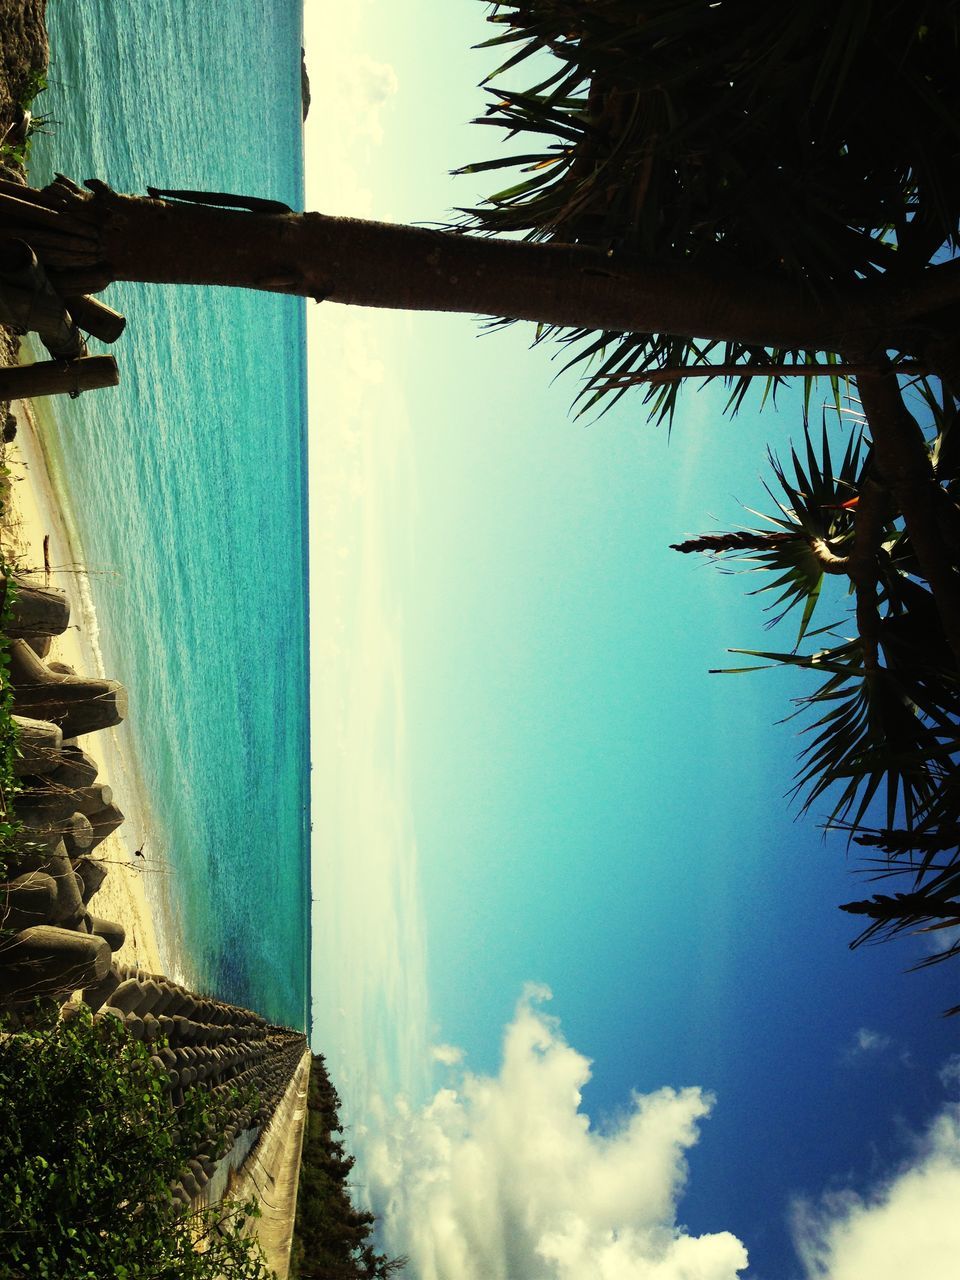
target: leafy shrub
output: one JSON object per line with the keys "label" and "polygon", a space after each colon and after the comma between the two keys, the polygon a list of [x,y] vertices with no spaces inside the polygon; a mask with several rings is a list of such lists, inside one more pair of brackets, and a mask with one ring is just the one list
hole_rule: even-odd
{"label": "leafy shrub", "polygon": [[218,1152],[217,1135],[225,1124],[198,1088],[189,1092],[183,1106],[174,1112],[168,1100],[165,1071],[150,1059],[151,1048],[130,1038],[115,1018],[95,1020],[83,1006],[69,1022],[40,1018],[35,1028],[0,1035],[0,1280],[270,1280],[258,1244],[245,1234],[244,1224],[256,1211],[255,1204],[235,1205],[179,1216],[168,1190],[188,1159],[202,1149]]}

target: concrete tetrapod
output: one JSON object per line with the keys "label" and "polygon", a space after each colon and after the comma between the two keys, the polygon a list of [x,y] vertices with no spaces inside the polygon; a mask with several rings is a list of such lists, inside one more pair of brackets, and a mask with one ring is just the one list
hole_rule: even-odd
{"label": "concrete tetrapod", "polygon": [[63,734],[60,726],[44,720],[14,715],[12,719],[17,729],[16,752],[13,767],[14,776],[21,777],[47,773],[58,767],[61,759]]}
{"label": "concrete tetrapod", "polygon": [[[24,837],[28,844],[52,852],[63,846],[70,855],[74,856],[92,847],[95,842],[92,826],[88,818],[77,811],[63,817],[52,816],[49,810],[20,807],[15,807],[15,814],[24,827]],[[30,864],[32,854],[27,848],[19,859],[25,866]]]}
{"label": "concrete tetrapod", "polygon": [[91,851],[122,825],[124,818],[122,811],[115,805],[111,804],[86,815],[92,830],[92,841],[88,847]]}
{"label": "concrete tetrapod", "polygon": [[70,604],[65,593],[59,589],[41,588],[16,580],[16,588],[5,630],[9,638],[22,638],[60,635],[68,628],[70,617]]}
{"label": "concrete tetrapod", "polygon": [[52,672],[23,640],[17,639],[10,643],[10,680],[13,692],[14,709],[17,713],[50,721],[60,726],[65,737],[75,737],[120,723],[127,715],[127,694],[123,686],[116,681],[74,676],[65,676]]}
{"label": "concrete tetrapod", "polygon": [[4,928],[17,931],[31,926],[49,922],[54,914],[57,898],[57,881],[50,875],[39,870],[22,874],[0,888],[2,907],[0,911],[0,924]]}
{"label": "concrete tetrapod", "polygon": [[108,944],[99,937],[49,925],[26,928],[4,944],[2,956],[5,963],[0,972],[0,990],[20,1002],[30,1001],[34,996],[64,995],[103,978],[109,970],[111,953]]}
{"label": "concrete tetrapod", "polygon": [[84,751],[72,740],[63,742],[57,767],[42,780],[44,787],[56,787],[66,790],[79,790],[92,785],[98,776],[98,764],[89,754]]}
{"label": "concrete tetrapod", "polygon": [[73,863],[75,872],[79,876],[83,886],[82,896],[84,904],[87,905],[103,883],[107,876],[107,869],[98,861],[82,856]]}
{"label": "concrete tetrapod", "polygon": [[126,940],[126,931],[123,925],[117,922],[107,920],[90,914],[88,918],[88,926],[90,932],[104,939],[109,944],[112,953],[118,951],[124,944]]}

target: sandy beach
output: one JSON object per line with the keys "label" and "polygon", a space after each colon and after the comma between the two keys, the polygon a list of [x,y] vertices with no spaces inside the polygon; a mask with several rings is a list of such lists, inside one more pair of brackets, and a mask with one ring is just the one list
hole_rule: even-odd
{"label": "sandy beach", "polygon": [[[70,543],[47,469],[36,418],[28,402],[14,402],[12,409],[17,419],[17,438],[5,448],[11,490],[3,528],[4,552],[24,580],[64,589],[71,603],[71,626],[53,642],[49,656],[85,674],[105,676],[97,638],[95,616],[85,596],[85,573],[78,549]],[[150,825],[142,799],[145,793],[126,724],[81,738],[82,746],[100,765],[99,779],[113,788],[114,801],[127,816],[123,826],[100,845],[96,855],[110,866],[105,882],[90,903],[97,915],[123,924],[127,938],[116,959],[153,972],[174,972],[181,964],[158,926],[159,914],[148,890],[148,878],[165,876],[168,870],[147,841],[144,859],[134,853]],[[264,1215],[252,1225],[271,1267],[281,1280],[287,1276],[295,1213],[310,1056],[306,1052],[275,1113],[244,1165],[230,1179],[226,1194],[232,1198],[258,1198]]]}
{"label": "sandy beach", "polygon": [[[65,590],[71,602],[71,626],[53,641],[49,658],[68,664],[81,674],[103,676],[99,651],[90,623],[92,614],[83,599],[84,569],[68,539],[44,461],[36,420],[28,402],[14,402],[12,409],[18,423],[16,439],[5,448],[10,477],[10,502],[4,523],[5,554],[24,580]],[[110,866],[108,876],[90,904],[98,916],[122,923],[126,931],[126,942],[117,955],[119,963],[134,964],[149,971],[170,971],[171,960],[168,948],[161,947],[145,881],[148,876],[165,874],[165,868],[156,857],[135,857],[144,823],[135,781],[136,770],[125,725],[82,738],[81,745],[100,765],[98,779],[111,787],[116,803],[126,817],[125,824],[98,847],[97,858]],[[50,572],[45,572],[44,538],[48,538],[47,555]]]}
{"label": "sandy beach", "polygon": [[[97,847],[94,857],[108,866],[107,878],[90,903],[92,913],[123,925],[126,941],[115,957],[118,963],[168,975],[195,988],[188,953],[179,936],[177,885],[152,824],[152,780],[142,777],[129,721],[81,738],[80,745],[99,763],[98,781],[107,784],[126,819],[120,829]],[[54,640],[47,658],[67,665],[81,675],[113,679],[117,673],[104,669],[97,621],[81,549],[72,541],[62,506],[63,495],[52,482],[43,447],[44,422],[50,402],[14,402],[11,407],[17,425],[16,438],[2,449],[9,480],[0,534],[6,559],[21,580],[64,590],[71,604],[71,622],[66,632]],[[264,1216],[252,1225],[272,1268],[284,1279],[288,1273],[306,1105],[307,1053],[302,1060],[268,1125],[259,1135],[251,1130],[238,1141],[237,1158],[257,1138],[246,1162],[225,1178],[227,1197],[256,1196],[262,1202]],[[0,0],[0,29],[3,33],[0,67],[0,138],[28,97],[26,85],[36,84],[48,62],[44,0]],[[11,331],[0,329],[0,364],[16,364],[19,340]],[[2,160],[3,177],[22,181],[24,158],[9,153]],[[130,687],[131,718],[135,716],[137,689]]]}

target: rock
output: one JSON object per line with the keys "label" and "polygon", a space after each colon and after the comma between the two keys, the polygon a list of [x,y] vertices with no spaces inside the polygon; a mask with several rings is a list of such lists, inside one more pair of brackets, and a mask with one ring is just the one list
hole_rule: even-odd
{"label": "rock", "polygon": [[306,66],[305,57],[305,50],[301,46],[301,96],[302,122],[306,121],[311,102],[311,93],[309,79]]}

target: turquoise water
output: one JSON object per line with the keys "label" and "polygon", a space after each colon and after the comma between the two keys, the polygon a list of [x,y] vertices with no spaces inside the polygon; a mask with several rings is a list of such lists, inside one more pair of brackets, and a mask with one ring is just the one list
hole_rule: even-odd
{"label": "turquoise water", "polygon": [[[167,860],[170,870],[163,880],[165,929],[189,979],[288,1024],[304,1027],[307,996],[309,798],[305,362],[304,310],[301,301],[233,291],[125,285],[104,296],[128,317],[128,330],[113,349],[121,368],[121,387],[55,402],[45,444],[87,564],[106,671],[127,684],[131,697],[130,729],[151,809],[146,851]],[[43,182],[58,170],[80,180],[96,175],[123,191],[143,192],[148,185],[248,192],[302,207],[303,174],[300,99],[301,4],[296,0],[244,0],[199,4],[194,0],[50,0],[50,86],[36,106],[58,123],[34,144],[30,178]]]}

